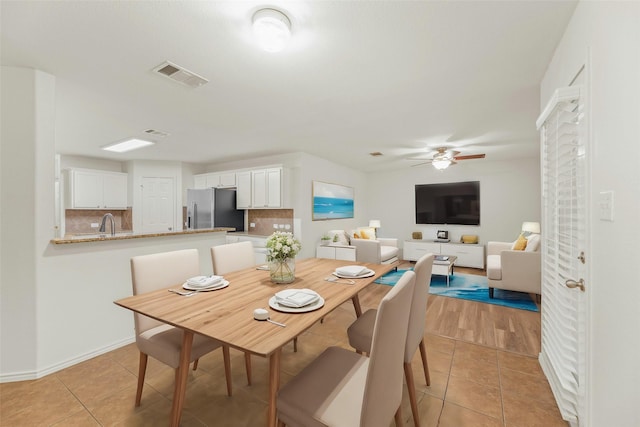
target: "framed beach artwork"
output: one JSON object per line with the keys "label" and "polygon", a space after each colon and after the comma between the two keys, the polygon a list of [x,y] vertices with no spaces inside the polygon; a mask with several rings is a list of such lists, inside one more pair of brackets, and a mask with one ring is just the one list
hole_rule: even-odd
{"label": "framed beach artwork", "polygon": [[313,207],[312,220],[324,220],[354,218],[354,192],[352,187],[316,181],[312,181],[312,187]]}

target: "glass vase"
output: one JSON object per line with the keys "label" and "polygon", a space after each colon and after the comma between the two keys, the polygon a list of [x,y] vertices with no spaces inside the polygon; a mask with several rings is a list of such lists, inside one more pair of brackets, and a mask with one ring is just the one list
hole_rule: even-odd
{"label": "glass vase", "polygon": [[290,283],[294,281],[295,277],[295,258],[287,258],[283,260],[275,260],[269,261],[270,278],[272,282],[282,284]]}

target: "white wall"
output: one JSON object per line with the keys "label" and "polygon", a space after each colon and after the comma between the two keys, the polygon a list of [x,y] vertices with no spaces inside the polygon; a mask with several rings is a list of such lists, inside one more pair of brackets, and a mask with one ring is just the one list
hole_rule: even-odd
{"label": "white wall", "polygon": [[106,159],[95,158],[91,157],[70,155],[60,154],[60,166],[61,170],[69,168],[82,168],[100,170],[118,172],[125,172],[125,166],[123,162]]}
{"label": "white wall", "polygon": [[[448,229],[450,240],[458,242],[462,234],[478,234],[481,245],[491,241],[514,241],[520,232],[523,221],[540,221],[540,182],[539,159],[518,159],[507,161],[492,161],[488,158],[483,160],[472,160],[461,162],[443,171],[438,171],[430,165],[419,167],[408,167],[402,170],[390,172],[372,173],[367,175],[367,211],[372,218],[381,220],[380,235],[384,237],[395,237],[401,240],[410,239],[412,231],[421,231],[424,239],[435,239],[437,229]],[[414,185],[419,184],[470,181],[480,181],[481,215],[480,226],[449,225],[445,226],[432,225],[415,225],[415,202]]]}
{"label": "white wall", "polygon": [[2,114],[0,159],[1,163],[0,174],[0,216],[0,324],[0,372],[30,372],[37,365],[39,356],[39,321],[38,312],[40,301],[37,297],[38,282],[44,279],[34,264],[46,247],[45,238],[51,238],[54,233],[54,127],[54,103],[55,81],[53,76],[35,70],[2,66],[1,71],[1,110]]}
{"label": "white wall", "polygon": [[[637,365],[640,358],[640,309],[640,289],[637,278],[637,266],[640,261],[640,228],[637,224],[640,211],[640,2],[597,2],[583,1],[578,4],[573,17],[547,71],[541,86],[541,105],[545,105],[555,88],[567,86],[583,64],[587,67],[591,128],[591,155],[592,167],[589,199],[591,252],[586,254],[591,271],[591,283],[586,284],[590,304],[587,314],[589,326],[587,344],[587,411],[580,424],[587,426],[640,426],[640,370]],[[614,222],[600,221],[597,203],[599,191],[614,191]]]}

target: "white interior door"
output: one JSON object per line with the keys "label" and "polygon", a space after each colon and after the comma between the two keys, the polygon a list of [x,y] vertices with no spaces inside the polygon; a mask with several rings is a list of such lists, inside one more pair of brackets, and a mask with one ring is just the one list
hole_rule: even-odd
{"label": "white interior door", "polygon": [[587,191],[588,179],[587,145],[588,141],[583,85],[557,89],[537,123],[541,131],[542,179],[542,346],[540,362],[552,389],[563,418],[573,426],[584,425],[586,380],[586,336],[587,322],[586,313],[588,277],[588,215]]}
{"label": "white interior door", "polygon": [[174,179],[165,177],[142,177],[142,231],[146,233],[173,231],[175,222],[175,190]]}

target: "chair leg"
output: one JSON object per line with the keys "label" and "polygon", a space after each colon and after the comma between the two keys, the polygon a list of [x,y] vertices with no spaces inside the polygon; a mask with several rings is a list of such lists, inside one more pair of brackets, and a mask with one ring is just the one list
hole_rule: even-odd
{"label": "chair leg", "polygon": [[404,369],[409,397],[415,427],[420,427],[419,416],[416,397],[415,386],[411,364],[411,363],[404,362]]}
{"label": "chair leg", "polygon": [[297,343],[298,339],[296,336],[293,340],[293,344],[294,352],[297,352]]}
{"label": "chair leg", "polygon": [[224,364],[225,371],[225,375],[227,386],[227,392],[228,396],[232,396],[232,382],[231,373],[230,358],[230,354],[229,347],[223,344],[222,348]]}
{"label": "chair leg", "polygon": [[198,363],[199,359],[196,359],[194,362],[193,367],[193,371],[196,371],[198,366]]}
{"label": "chair leg", "polygon": [[135,407],[139,407],[140,405],[143,388],[148,358],[147,354],[140,352],[139,363],[138,381],[135,402]]}
{"label": "chair leg", "polygon": [[245,353],[245,366],[247,378],[247,381],[248,385],[252,385],[252,372],[251,357],[250,353]]}
{"label": "chair leg", "polygon": [[419,345],[424,372],[426,385],[430,387],[430,377],[428,365],[427,361],[427,357],[426,348],[424,342],[424,338],[423,338],[420,343]]}
{"label": "chair leg", "polygon": [[489,288],[489,298],[493,299],[494,297],[494,288],[490,287]]}
{"label": "chair leg", "polygon": [[403,423],[401,411],[401,406],[399,406],[395,414],[394,420],[395,418],[395,423],[396,427],[399,427],[403,425]]}

